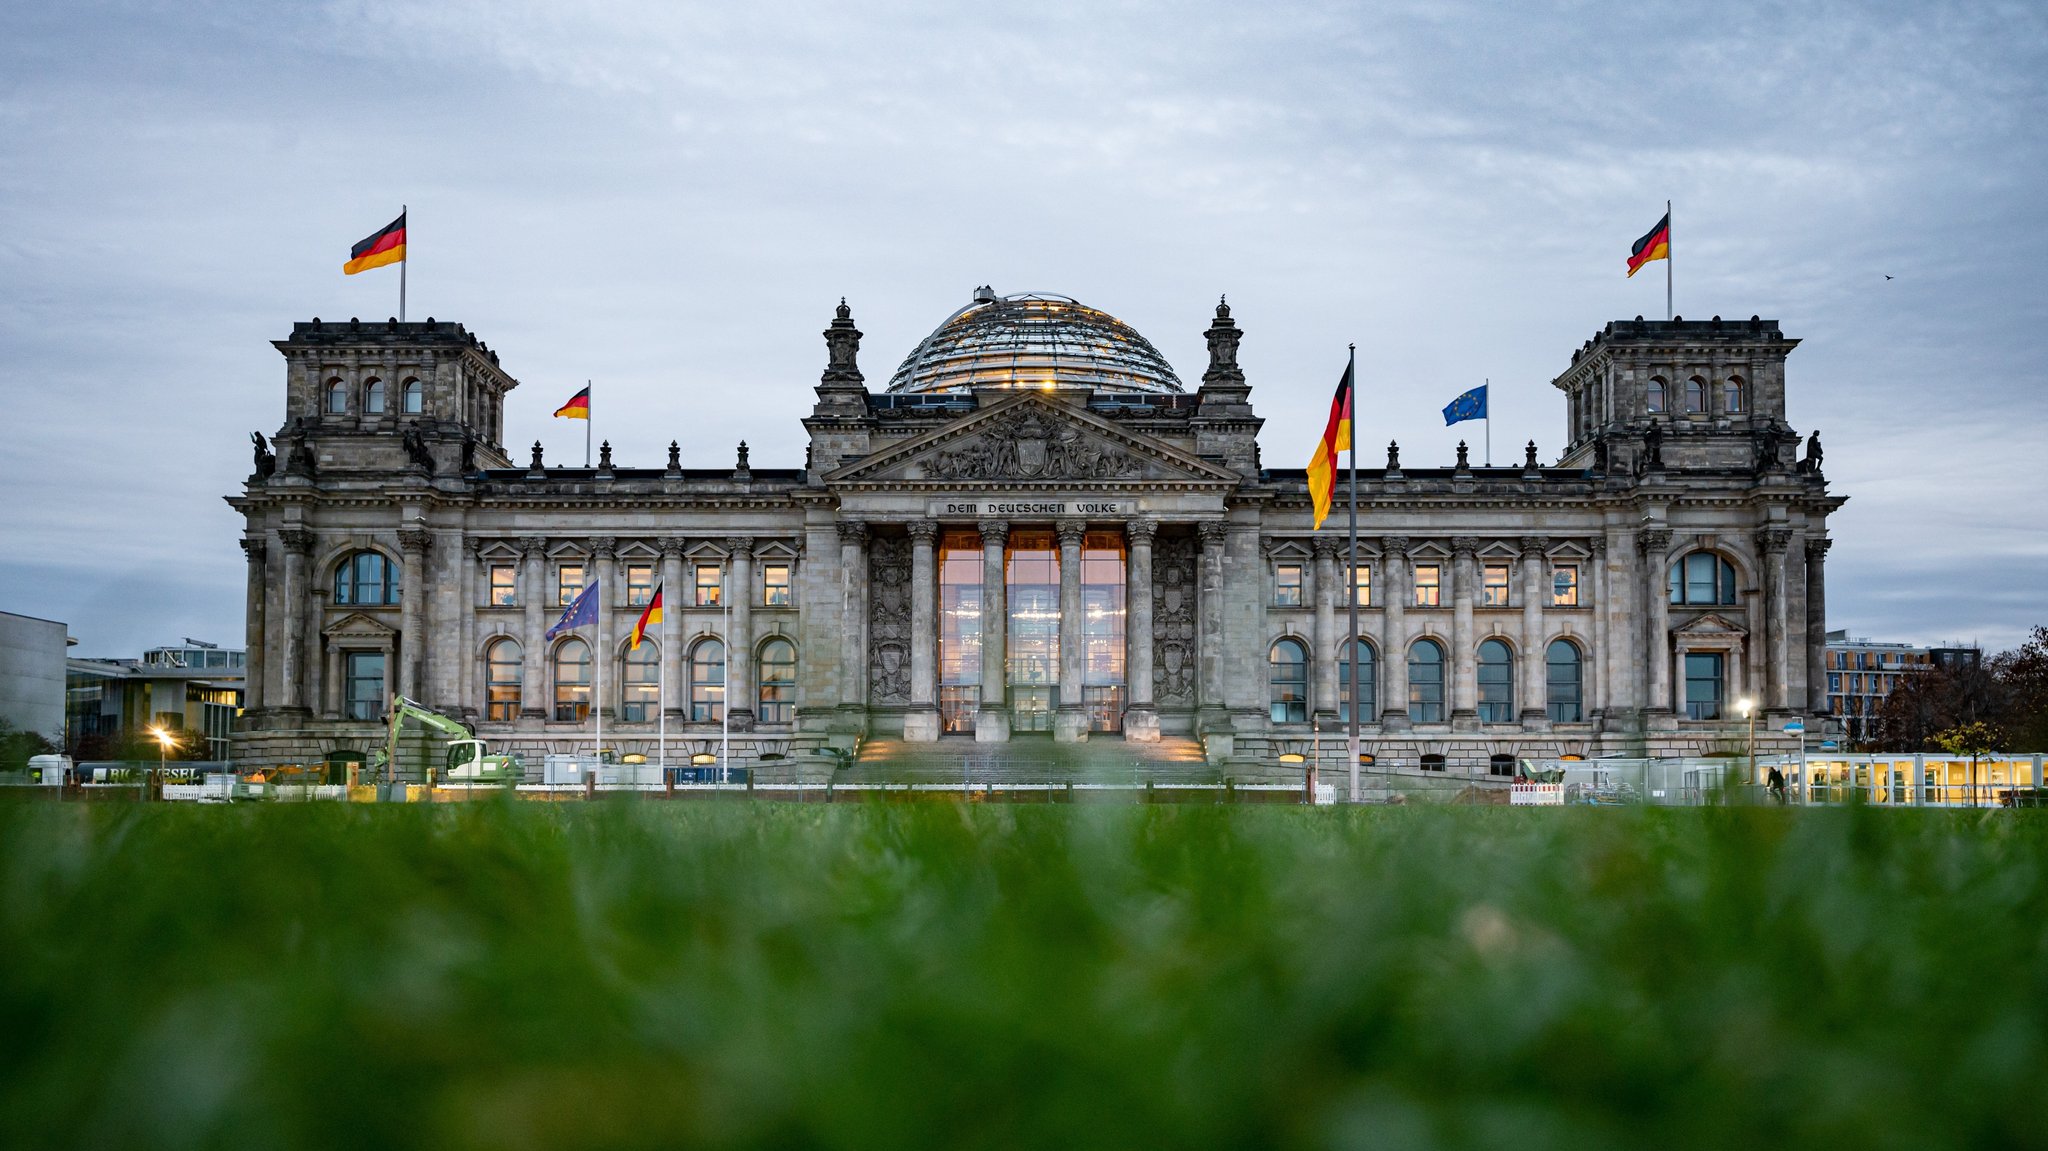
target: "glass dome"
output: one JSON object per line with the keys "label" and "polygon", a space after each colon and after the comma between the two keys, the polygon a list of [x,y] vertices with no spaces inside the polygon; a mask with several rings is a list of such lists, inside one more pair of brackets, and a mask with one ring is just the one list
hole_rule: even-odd
{"label": "glass dome", "polygon": [[996,296],[990,288],[978,288],[973,302],[953,314],[918,345],[896,370],[886,390],[891,393],[959,392],[972,387],[1031,388],[1076,385],[1114,392],[1180,393],[1183,386],[1159,352],[1139,333],[1113,316],[1063,296],[1041,293]]}

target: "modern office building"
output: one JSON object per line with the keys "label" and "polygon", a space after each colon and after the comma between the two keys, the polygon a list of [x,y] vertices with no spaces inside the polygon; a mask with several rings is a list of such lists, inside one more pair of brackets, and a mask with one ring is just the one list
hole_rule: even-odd
{"label": "modern office building", "polygon": [[67,663],[64,711],[67,749],[91,759],[111,755],[120,739],[145,737],[154,729],[204,740],[204,759],[224,760],[230,757],[229,741],[242,706],[246,652],[190,639],[180,645],[149,649],[139,658],[72,658]]}
{"label": "modern office building", "polygon": [[1824,659],[1828,713],[1841,717],[1847,738],[1853,743],[1861,743],[1874,736],[1873,721],[1903,676],[1933,667],[1973,667],[1982,663],[1981,648],[1959,644],[1931,647],[1850,637],[1846,629],[1827,632]]}

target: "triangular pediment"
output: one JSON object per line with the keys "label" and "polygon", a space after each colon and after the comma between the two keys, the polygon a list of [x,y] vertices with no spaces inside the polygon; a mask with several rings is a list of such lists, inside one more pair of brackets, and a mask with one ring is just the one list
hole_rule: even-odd
{"label": "triangular pediment", "polygon": [[1691,636],[1724,635],[1746,635],[1746,630],[1718,613],[1706,612],[1694,618],[1675,630],[1677,634]]}
{"label": "triangular pediment", "polygon": [[825,476],[827,485],[926,484],[954,489],[982,484],[1039,486],[1168,483],[1236,486],[1242,478],[1236,473],[1155,438],[1137,433],[1084,409],[1025,393],[990,405],[940,428],[894,445]]}
{"label": "triangular pediment", "polygon": [[351,612],[324,628],[322,634],[331,640],[380,643],[389,641],[398,634],[396,630],[378,619],[365,613]]}

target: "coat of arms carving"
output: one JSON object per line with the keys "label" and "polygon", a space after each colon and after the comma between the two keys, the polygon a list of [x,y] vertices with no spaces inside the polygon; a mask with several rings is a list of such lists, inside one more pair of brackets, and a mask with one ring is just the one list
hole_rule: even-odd
{"label": "coat of arms carving", "polygon": [[936,479],[957,480],[1024,479],[1033,480],[1082,480],[1128,478],[1141,474],[1141,464],[1128,451],[1101,442],[1069,424],[1048,418],[1043,413],[1029,409],[1010,412],[989,422],[984,431],[936,454],[925,466],[926,475]]}

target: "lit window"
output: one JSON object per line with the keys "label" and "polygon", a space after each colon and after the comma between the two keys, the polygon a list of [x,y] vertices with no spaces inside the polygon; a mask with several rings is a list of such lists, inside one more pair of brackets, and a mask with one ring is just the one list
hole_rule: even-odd
{"label": "lit window", "polygon": [[490,606],[513,606],[516,602],[516,567],[511,564],[492,564],[489,571]]}
{"label": "lit window", "polygon": [[385,410],[385,384],[379,379],[373,378],[366,382],[364,393],[364,405],[363,409],[366,414],[383,414]]}
{"label": "lit window", "polygon": [[486,655],[486,718],[493,721],[509,722],[516,719],[522,703],[523,661],[522,651],[518,642],[509,638],[500,638],[488,647]]}
{"label": "lit window", "polygon": [[1564,639],[1550,643],[1546,653],[1546,701],[1548,717],[1552,723],[1574,723],[1582,721],[1582,663],[1579,648]]}
{"label": "lit window", "polygon": [[721,603],[722,570],[720,566],[709,564],[700,564],[695,567],[695,606],[717,606]]}
{"label": "lit window", "polygon": [[1491,607],[1506,607],[1510,605],[1510,567],[1504,564],[1486,564],[1483,570],[1483,595],[1482,606]]}
{"label": "lit window", "polygon": [[1744,384],[1740,377],[1732,377],[1725,383],[1725,401],[1726,411],[1732,414],[1738,414],[1746,411],[1746,401]]}
{"label": "lit window", "polygon": [[1686,555],[1671,566],[1668,582],[1669,603],[1676,605],[1703,606],[1731,606],[1737,603],[1734,568],[1726,560],[1710,552],[1698,551]]}
{"label": "lit window", "polygon": [[1441,723],[1444,718],[1444,650],[1433,640],[1423,639],[1412,646],[1408,657],[1409,711],[1411,721],[1417,723]]}
{"label": "lit window", "polygon": [[787,640],[775,639],[761,646],[759,660],[759,703],[756,721],[769,724],[789,724],[793,718],[793,705],[796,674],[796,650]]}
{"label": "lit window", "polygon": [[631,606],[643,606],[651,602],[654,588],[654,568],[652,564],[629,564],[626,569],[627,603]]}
{"label": "lit window", "polygon": [[381,717],[385,702],[385,655],[381,652],[349,652],[346,657],[345,678],[345,704],[347,719],[371,722]]}
{"label": "lit window", "polygon": [[571,564],[565,563],[558,566],[557,573],[557,606],[565,606],[571,603],[583,590],[585,583],[585,567],[579,563]]}
{"label": "lit window", "polygon": [[1652,377],[1648,382],[1646,394],[1646,403],[1647,411],[1652,414],[1661,414],[1667,410],[1666,391],[1666,383],[1661,377]]}
{"label": "lit window", "polygon": [[1724,695],[1723,656],[1719,653],[1687,653],[1684,658],[1686,713],[1690,720],[1712,720],[1720,718]]}
{"label": "lit window", "polygon": [[1478,650],[1477,682],[1479,719],[1483,723],[1510,723],[1515,719],[1512,653],[1506,644],[1498,640],[1489,639],[1481,643]]}
{"label": "lit window", "polygon": [[1269,655],[1271,694],[1271,718],[1273,723],[1302,723],[1307,721],[1307,654],[1303,645],[1292,639],[1281,639],[1272,646]]}
{"label": "lit window", "polygon": [[409,378],[401,385],[401,411],[406,414],[420,414],[423,410],[423,386],[419,380]]}
{"label": "lit window", "polygon": [[348,393],[344,383],[340,378],[329,379],[326,387],[325,402],[325,411],[331,414],[343,414],[348,410]]}
{"label": "lit window", "polygon": [[387,605],[399,603],[399,567],[380,553],[365,550],[354,553],[344,559],[336,571],[334,587],[334,603],[338,605]]}
{"label": "lit window", "polygon": [[1579,605],[1579,574],[1577,566],[1561,564],[1553,568],[1553,582],[1552,605],[1562,607],[1574,607]]}
{"label": "lit window", "polygon": [[621,718],[627,722],[645,722],[658,718],[660,703],[659,667],[660,659],[658,643],[649,638],[644,638],[637,647],[628,647],[624,654],[621,681]]}
{"label": "lit window", "polygon": [[1433,607],[1440,606],[1440,584],[1441,570],[1439,565],[1432,564],[1416,565],[1414,571],[1414,606],[1423,607]]}
{"label": "lit window", "polygon": [[775,563],[763,565],[763,604],[769,606],[787,606],[792,603],[791,586],[791,570],[788,564]]}
{"label": "lit window", "polygon": [[1297,563],[1284,563],[1275,565],[1274,572],[1275,587],[1273,604],[1283,607],[1297,607],[1303,604],[1303,567]]}
{"label": "lit window", "polygon": [[1685,400],[1685,411],[1690,414],[1697,414],[1705,412],[1707,390],[1705,382],[1700,377],[1693,377],[1687,381],[1684,392]]}
{"label": "lit window", "polygon": [[[1368,565],[1360,565],[1352,571],[1351,589],[1356,604],[1361,607],[1370,606],[1372,601],[1372,571]],[[1348,606],[1343,603],[1338,606]]]}
{"label": "lit window", "polygon": [[555,686],[554,721],[584,723],[589,713],[592,669],[590,649],[582,639],[573,637],[564,641],[556,648],[553,662]]}
{"label": "lit window", "polygon": [[[1360,711],[1359,720],[1361,724],[1377,722],[1375,653],[1371,643],[1359,643],[1356,650],[1358,673]],[[1340,650],[1337,673],[1339,690],[1338,718],[1341,723],[1349,724],[1352,695],[1352,665],[1353,645],[1347,641]]]}
{"label": "lit window", "polygon": [[725,683],[725,648],[723,643],[715,639],[707,639],[699,642],[691,651],[690,678],[691,722],[718,723],[723,717]]}

